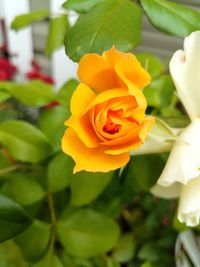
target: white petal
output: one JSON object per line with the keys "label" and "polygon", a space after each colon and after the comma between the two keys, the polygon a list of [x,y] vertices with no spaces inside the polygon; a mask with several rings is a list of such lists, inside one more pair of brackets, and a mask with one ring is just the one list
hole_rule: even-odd
{"label": "white petal", "polygon": [[181,187],[180,183],[175,183],[170,186],[164,187],[157,184],[152,187],[150,191],[151,191],[151,193],[158,197],[166,198],[167,199],[172,198],[176,198],[180,195],[180,191]]}
{"label": "white petal", "polygon": [[181,222],[185,223],[189,226],[195,226],[199,224],[200,214],[200,176],[196,178],[191,180],[186,184],[188,185],[182,185],[182,190],[181,190],[179,207],[178,212],[178,218]]}
{"label": "white petal", "polygon": [[200,57],[200,31],[196,31],[198,32],[194,32],[185,38],[184,47],[184,51],[178,50],[173,56],[170,63],[170,71],[176,86],[178,94],[188,114],[192,120],[200,116]]}
{"label": "white petal", "polygon": [[157,183],[164,186],[169,186],[175,182],[179,182],[183,184],[187,184],[189,180],[196,177],[200,175],[200,119],[197,119],[192,123],[180,134],[179,139],[175,143],[169,157],[165,167]]}

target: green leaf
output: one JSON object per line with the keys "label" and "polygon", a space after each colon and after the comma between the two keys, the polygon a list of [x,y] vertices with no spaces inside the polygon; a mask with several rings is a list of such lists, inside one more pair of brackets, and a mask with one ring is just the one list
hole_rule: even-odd
{"label": "green leaf", "polygon": [[7,153],[3,150],[0,150],[0,170],[4,168],[6,168],[12,165],[11,164],[11,163],[7,157]]}
{"label": "green leaf", "polygon": [[6,122],[5,122],[0,125],[0,143],[5,147],[6,147],[9,152],[14,159],[26,162],[36,163],[44,159],[49,156],[52,152],[52,150],[48,140],[44,134],[38,129],[32,125],[23,121],[11,120]]}
{"label": "green leaf", "polygon": [[181,232],[191,229],[184,223],[182,223],[178,220],[177,215],[176,213],[173,219],[173,228],[179,232]]}
{"label": "green leaf", "polygon": [[102,52],[109,49],[115,44],[116,48],[122,51],[130,51],[134,47],[138,45],[140,41],[141,30],[142,14],[140,8],[136,4],[131,2],[127,0],[103,0],[99,4],[94,6],[87,14],[81,15],[76,23],[69,31],[66,36],[65,43],[66,54],[74,61],[79,61],[82,56],[87,53],[95,53],[102,54]]}
{"label": "green leaf", "polygon": [[133,156],[129,162],[124,170],[123,175],[126,184],[127,190],[132,189],[133,192],[148,191],[155,184],[161,173],[164,167],[165,163],[162,159],[160,155],[154,154],[150,154],[152,155]]}
{"label": "green leaf", "polygon": [[152,82],[148,87],[144,88],[144,91],[143,91],[146,98],[149,106],[156,107],[158,107],[162,109],[169,106],[174,96],[175,89],[174,84],[170,75],[162,75],[162,76]]}
{"label": "green leaf", "polygon": [[110,257],[108,257],[107,260],[107,267],[120,267],[121,266],[119,262],[118,262],[114,259]]}
{"label": "green leaf", "polygon": [[176,36],[183,37],[187,36],[192,32],[200,29],[200,13],[190,8],[180,4],[165,0],[140,0],[142,6],[150,21],[154,26],[162,31]]}
{"label": "green leaf", "polygon": [[37,10],[39,11],[30,12],[30,13],[17,16],[15,18],[12,22],[11,27],[12,29],[17,31],[23,28],[28,26],[32,23],[34,22],[41,21],[49,17],[49,10]]}
{"label": "green leaf", "polygon": [[1,108],[0,109],[0,124],[6,121],[16,119],[20,116],[19,115],[20,111],[12,108],[12,106],[10,109],[6,107],[5,108],[3,107]]}
{"label": "green leaf", "polygon": [[68,252],[75,256],[82,257],[90,257],[101,254],[110,250],[115,244],[118,238],[119,234],[119,228],[117,224],[112,220],[103,215],[91,210],[87,209],[83,209],[78,211],[73,214],[68,219],[59,221],[57,225],[57,229],[59,238],[61,242]]}
{"label": "green leaf", "polygon": [[18,204],[14,202],[8,198],[4,196],[0,195],[0,242],[4,241],[13,237],[22,232],[28,227],[29,227],[32,222],[30,218],[24,209]]}
{"label": "green leaf", "polygon": [[56,17],[51,19],[49,27],[49,30],[47,43],[45,51],[46,55],[50,57],[55,50],[60,48],[64,43],[64,38],[66,33],[70,26],[68,20],[67,16],[63,15],[63,16]]}
{"label": "green leaf", "polygon": [[54,157],[50,162],[48,166],[48,180],[49,188],[52,192],[56,192],[61,190],[65,188],[69,185],[69,180],[73,175],[73,171],[74,163],[72,159],[68,156],[63,153],[60,153]]}
{"label": "green leaf", "polygon": [[88,11],[94,6],[99,3],[101,3],[102,0],[91,0],[93,1],[89,0],[69,0],[65,2],[62,6],[63,8],[75,11],[79,13],[84,13]]}
{"label": "green leaf", "polygon": [[21,234],[19,235],[15,238],[15,242],[19,245],[26,260],[29,261],[33,262],[38,261],[42,257],[46,250],[49,242],[50,234],[50,225],[46,223],[41,221],[35,220],[31,226]]}
{"label": "green leaf", "polygon": [[123,263],[129,262],[133,257],[135,253],[136,247],[136,243],[132,234],[126,233],[128,234],[125,234],[120,237],[116,247],[114,250],[113,256],[118,262]]}
{"label": "green leaf", "polygon": [[81,206],[87,204],[88,204],[98,197],[103,191],[109,183],[113,177],[114,172],[102,173],[91,173],[82,171],[70,177],[71,198],[71,204],[75,206]]}
{"label": "green leaf", "polygon": [[161,249],[156,244],[152,242],[147,242],[149,243],[145,243],[140,250],[138,254],[139,259],[148,260],[155,262],[157,262],[162,254],[161,253]]}
{"label": "green leaf", "polygon": [[152,262],[147,261],[140,266],[141,267],[153,267],[151,263]]}
{"label": "green leaf", "polygon": [[136,56],[137,58],[140,62],[147,72],[149,72],[152,78],[154,78],[161,74],[164,70],[164,66],[162,62],[159,58],[154,55],[150,53],[137,53]]}
{"label": "green leaf", "polygon": [[67,109],[60,106],[51,109],[43,110],[39,119],[39,128],[48,138],[49,139],[54,151],[59,151],[61,148],[61,140],[63,135],[66,128],[65,124],[64,123],[68,116],[67,111]]}
{"label": "green leaf", "polygon": [[11,96],[9,93],[2,91],[0,91],[0,103],[2,103],[8,100]]}
{"label": "green leaf", "polygon": [[32,267],[64,267],[60,260],[56,254],[51,252],[52,251],[48,251],[44,257],[38,262],[32,265]]}
{"label": "green leaf", "polygon": [[9,82],[4,82],[0,83],[0,88],[9,92],[12,96],[13,97],[22,103],[29,106],[34,107],[40,107],[54,100],[55,100],[56,96],[53,91],[53,90],[52,86],[41,81],[34,80],[25,84],[21,84]]}
{"label": "green leaf", "polygon": [[17,173],[9,179],[7,181],[3,186],[1,190],[1,193],[6,196],[14,200],[18,203],[24,206],[30,205],[35,203],[41,200],[45,195],[45,193],[43,189],[39,183],[33,178],[28,176],[28,174],[22,173]]}
{"label": "green leaf", "polygon": [[58,97],[58,101],[65,107],[67,107],[69,115],[70,113],[70,103],[71,97],[72,95],[79,83],[77,80],[72,79],[68,81],[61,87],[60,91],[59,89]]}
{"label": "green leaf", "polygon": [[[7,241],[0,244],[0,266],[3,267],[30,267],[28,263],[24,261],[24,259],[20,249],[14,241],[10,240]],[[14,266],[13,265],[14,262]]]}

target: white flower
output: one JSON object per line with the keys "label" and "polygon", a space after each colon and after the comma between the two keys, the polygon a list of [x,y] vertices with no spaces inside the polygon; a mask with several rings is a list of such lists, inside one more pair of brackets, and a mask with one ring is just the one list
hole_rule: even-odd
{"label": "white flower", "polygon": [[178,213],[178,219],[182,222],[186,223],[189,226],[194,226],[198,224],[200,219],[200,31],[197,31],[185,38],[184,45],[184,51],[180,50],[175,53],[172,58],[170,64],[170,71],[176,86],[177,92],[191,120],[191,124],[187,128],[183,130],[173,147],[166,165],[156,185],[151,190],[155,195],[167,198],[176,197],[180,197]]}

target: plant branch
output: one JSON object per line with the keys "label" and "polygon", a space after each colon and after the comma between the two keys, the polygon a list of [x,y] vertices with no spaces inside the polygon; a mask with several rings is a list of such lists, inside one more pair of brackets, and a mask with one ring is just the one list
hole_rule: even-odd
{"label": "plant branch", "polygon": [[2,169],[0,169],[0,175],[4,175],[14,171],[25,167],[24,165],[19,164],[17,165],[10,166]]}
{"label": "plant branch", "polygon": [[55,238],[56,232],[56,216],[55,212],[53,199],[52,192],[48,191],[47,194],[48,200],[48,204],[50,216],[51,224],[51,235],[49,245],[50,247],[50,251],[52,251],[54,247]]}

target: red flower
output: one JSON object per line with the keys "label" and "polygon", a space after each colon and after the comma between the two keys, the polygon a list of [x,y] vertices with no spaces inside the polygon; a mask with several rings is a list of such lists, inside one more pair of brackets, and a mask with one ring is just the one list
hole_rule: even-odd
{"label": "red flower", "polygon": [[13,65],[8,59],[4,58],[0,58],[0,80],[11,80],[16,72],[17,72],[17,70],[16,66]]}
{"label": "red flower", "polygon": [[41,80],[45,82],[50,84],[54,84],[55,83],[54,79],[50,76],[46,75],[47,74],[42,73],[40,65],[36,62],[38,61],[32,60],[31,64],[32,66],[32,70],[26,73],[26,75],[27,79],[31,80],[36,79]]}

